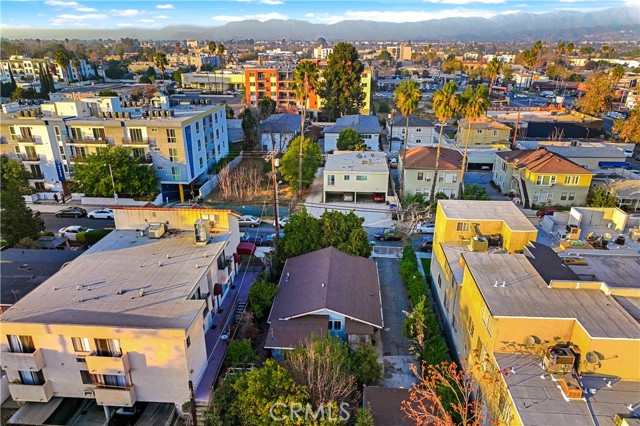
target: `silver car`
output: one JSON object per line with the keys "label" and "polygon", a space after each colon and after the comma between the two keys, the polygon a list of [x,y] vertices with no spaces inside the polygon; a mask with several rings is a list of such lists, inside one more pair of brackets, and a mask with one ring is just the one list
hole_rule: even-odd
{"label": "silver car", "polygon": [[244,215],[239,217],[239,226],[248,226],[253,228],[254,227],[259,226],[261,222],[259,218],[251,215]]}

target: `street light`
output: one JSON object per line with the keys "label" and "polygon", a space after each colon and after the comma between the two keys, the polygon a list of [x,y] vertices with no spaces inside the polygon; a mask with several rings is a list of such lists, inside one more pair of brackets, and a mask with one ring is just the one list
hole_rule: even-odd
{"label": "street light", "polygon": [[118,205],[118,196],[116,192],[114,176],[113,175],[112,168],[110,163],[108,163],[104,165],[107,166],[108,166],[112,183],[113,193],[115,204]]}

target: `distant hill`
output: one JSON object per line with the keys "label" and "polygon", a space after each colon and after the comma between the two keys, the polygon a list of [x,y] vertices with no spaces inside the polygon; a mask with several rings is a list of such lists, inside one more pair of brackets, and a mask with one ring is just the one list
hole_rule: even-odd
{"label": "distant hill", "polygon": [[629,6],[589,12],[559,11],[539,14],[521,13],[498,15],[490,19],[482,18],[456,18],[436,19],[412,23],[388,23],[368,21],[344,21],[333,24],[313,24],[305,21],[291,20],[272,20],[261,22],[252,20],[232,22],[222,26],[210,27],[186,26],[168,26],[161,29],[139,29],[135,28],[82,30],[76,29],[34,29],[3,28],[3,38],[40,38],[117,39],[123,37],[160,40],[201,39],[227,40],[231,39],[290,40],[315,40],[321,36],[329,40],[404,40],[427,41],[508,41],[555,40],[562,39],[569,40],[598,39],[600,35],[606,39],[623,40],[639,40],[640,16],[636,8]]}

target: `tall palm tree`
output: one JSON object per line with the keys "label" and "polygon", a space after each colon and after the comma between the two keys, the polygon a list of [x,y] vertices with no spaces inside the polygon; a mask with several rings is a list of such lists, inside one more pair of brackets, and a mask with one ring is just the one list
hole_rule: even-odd
{"label": "tall palm tree", "polygon": [[463,195],[463,184],[467,161],[468,145],[471,132],[472,123],[484,115],[489,106],[489,93],[483,85],[477,85],[475,91],[468,86],[464,93],[458,96],[458,103],[459,111],[467,121],[468,125],[463,156],[461,176],[459,181],[458,198],[462,199]]}
{"label": "tall palm tree", "polygon": [[458,100],[456,96],[456,92],[458,87],[454,81],[449,81],[444,87],[433,94],[433,101],[435,114],[441,123],[438,141],[434,175],[430,196],[430,202],[433,203],[435,199],[435,192],[438,172],[443,130],[447,120],[453,117],[458,112]]}
{"label": "tall palm tree", "polygon": [[62,70],[63,75],[63,79],[66,83],[68,80],[68,69],[70,60],[70,56],[67,50],[61,48],[56,52],[55,57],[55,62]]}
{"label": "tall palm tree", "polygon": [[297,100],[301,106],[301,130],[300,134],[301,140],[299,158],[299,172],[298,197],[299,199],[303,188],[302,176],[303,150],[304,132],[304,127],[306,116],[306,109],[308,100],[311,92],[317,92],[319,88],[319,71],[315,62],[307,61],[300,61],[297,65],[294,71],[291,86]]}
{"label": "tall palm tree", "polygon": [[[404,167],[406,163],[406,155],[408,148],[409,126],[409,118],[415,111],[418,107],[421,96],[421,92],[418,88],[418,84],[411,78],[400,83],[394,92],[396,105],[405,118],[406,124],[405,129],[404,148],[402,158],[402,163]],[[400,176],[400,183],[401,195],[404,196],[404,171]]]}
{"label": "tall palm tree", "polygon": [[486,66],[485,72],[490,81],[489,95],[491,94],[492,88],[496,80],[500,73],[502,67],[502,63],[494,56],[488,63]]}
{"label": "tall palm tree", "polygon": [[221,43],[219,43],[217,47],[217,53],[220,57],[221,61],[221,66],[224,66],[224,61],[223,63],[224,57],[225,48],[224,45]]}
{"label": "tall palm tree", "polygon": [[567,55],[571,56],[575,49],[575,44],[572,42],[566,43],[565,50],[567,54]]}
{"label": "tall palm tree", "polygon": [[217,47],[215,41],[209,41],[207,47],[209,52],[211,56],[215,55]]}
{"label": "tall palm tree", "polygon": [[163,87],[164,89],[165,67],[165,66],[169,64],[165,53],[161,52],[156,52],[154,56],[154,63],[161,71],[161,75],[163,82]]}

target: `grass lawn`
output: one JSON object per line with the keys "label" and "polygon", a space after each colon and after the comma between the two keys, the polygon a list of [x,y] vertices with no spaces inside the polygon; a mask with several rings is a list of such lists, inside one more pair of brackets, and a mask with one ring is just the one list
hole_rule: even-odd
{"label": "grass lawn", "polygon": [[429,258],[420,258],[425,274],[426,278],[428,279],[430,276],[430,267],[431,259]]}

